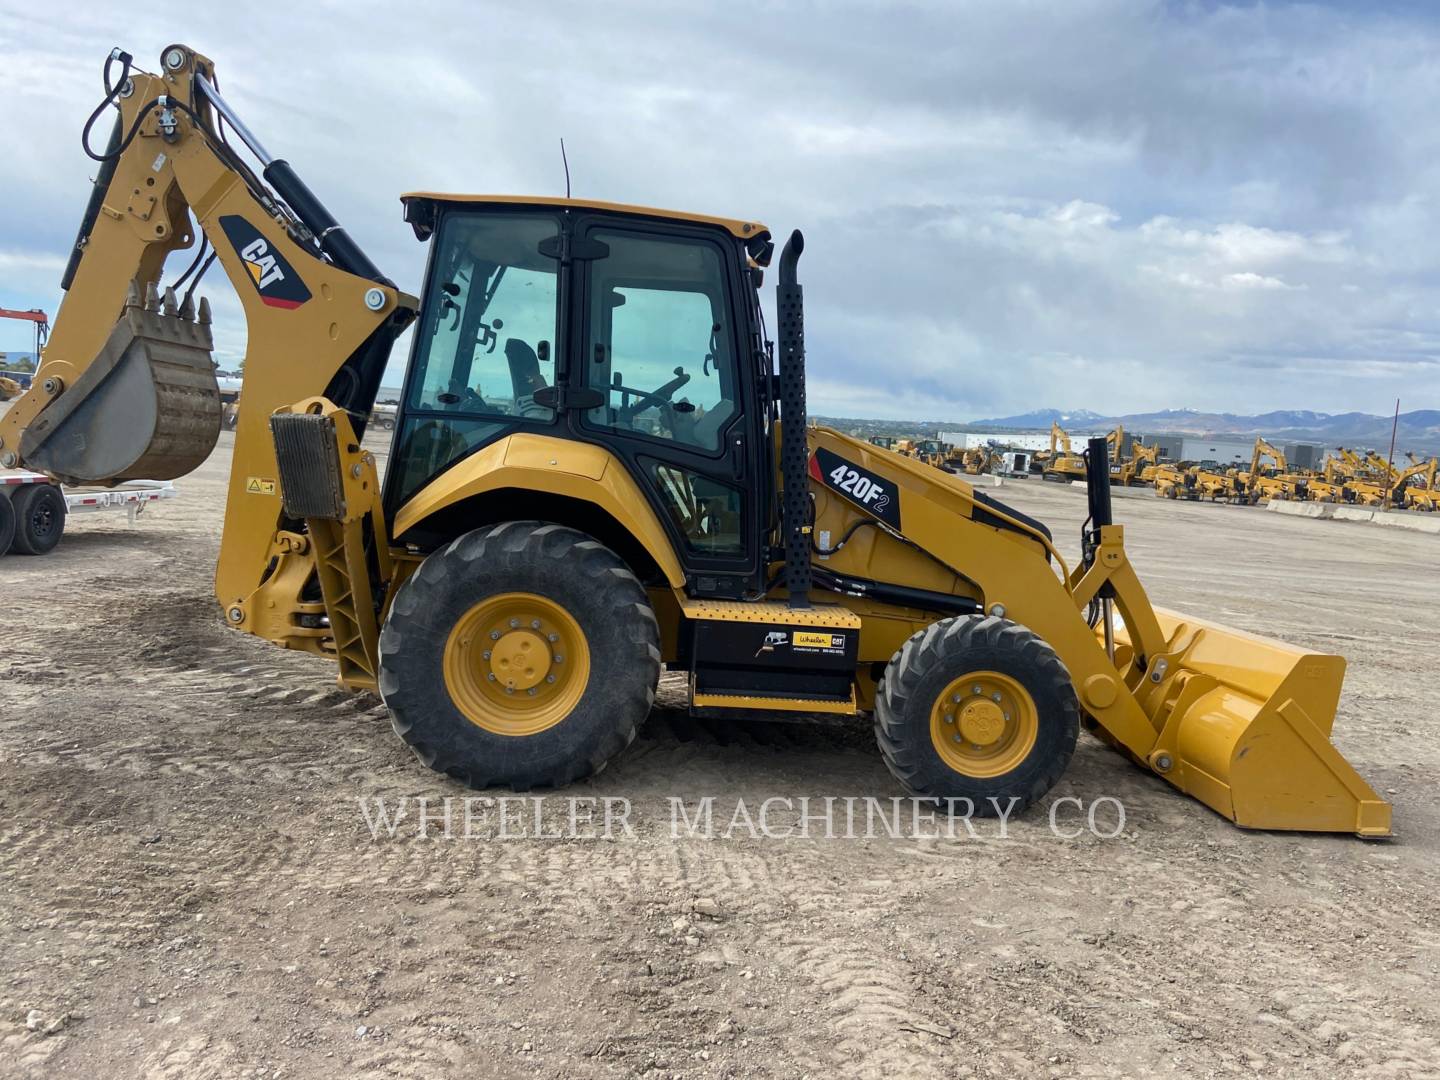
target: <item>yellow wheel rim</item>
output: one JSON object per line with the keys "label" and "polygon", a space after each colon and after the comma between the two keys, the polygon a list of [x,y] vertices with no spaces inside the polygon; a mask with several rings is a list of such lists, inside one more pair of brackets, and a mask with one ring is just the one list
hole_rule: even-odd
{"label": "yellow wheel rim", "polygon": [[587,639],[580,625],[562,605],[534,593],[515,592],[498,594],[476,604],[457,621],[445,644],[442,671],[450,698],[471,723],[493,734],[521,737],[537,734],[562,722],[577,705],[588,683],[591,662]]}
{"label": "yellow wheel rim", "polygon": [[1015,678],[993,671],[977,671],[953,680],[932,706],[930,729],[933,744],[942,761],[954,771],[969,777],[986,778],[1003,775],[1018,767],[1034,748],[1038,735],[1038,712],[1031,694]]}

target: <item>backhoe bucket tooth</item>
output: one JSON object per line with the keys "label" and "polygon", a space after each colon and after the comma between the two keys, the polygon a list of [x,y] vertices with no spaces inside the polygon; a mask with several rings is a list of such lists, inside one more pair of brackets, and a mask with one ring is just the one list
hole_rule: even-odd
{"label": "backhoe bucket tooth", "polygon": [[1346,832],[1366,836],[1390,835],[1392,810],[1329,742],[1345,668],[1343,657],[1312,653],[1279,642],[1157,609],[1156,614],[1169,647],[1165,654],[1147,658],[1145,672],[1133,671],[1129,681],[1161,735],[1147,762],[1176,786],[1244,828]]}
{"label": "backhoe bucket tooth", "polygon": [[152,285],[143,306],[134,287],[120,318],[97,358],[29,425],[21,439],[20,458],[28,466],[70,483],[104,483],[138,479],[170,480],[190,472],[206,459],[216,444],[221,426],[221,402],[211,355],[213,344],[207,303],[201,302],[199,322],[185,316],[191,305],[178,308],[169,289],[163,302]]}

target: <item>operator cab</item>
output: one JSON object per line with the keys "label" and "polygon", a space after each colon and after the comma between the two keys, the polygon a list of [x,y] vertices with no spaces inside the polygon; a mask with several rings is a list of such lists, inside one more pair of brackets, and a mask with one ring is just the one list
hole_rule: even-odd
{"label": "operator cab", "polygon": [[[691,594],[733,598],[764,592],[765,538],[774,526],[770,375],[757,292],[758,270],[773,250],[767,229],[755,223],[579,200],[420,194],[404,196],[407,221],[432,248],[384,494],[388,518],[463,459],[512,434],[530,432],[604,446],[615,455],[653,503],[686,570]],[[543,497],[529,491],[515,497],[536,503],[531,512],[543,516]],[[397,539],[426,548],[431,538],[409,534]],[[490,513],[504,500],[487,500]]]}

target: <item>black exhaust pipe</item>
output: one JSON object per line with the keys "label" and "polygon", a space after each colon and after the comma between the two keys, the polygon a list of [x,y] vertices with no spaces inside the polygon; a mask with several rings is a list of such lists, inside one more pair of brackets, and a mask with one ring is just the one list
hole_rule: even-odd
{"label": "black exhaust pipe", "polygon": [[811,583],[808,456],[806,441],[806,392],[803,293],[796,274],[798,260],[804,249],[803,234],[795,229],[782,250],[778,271],[777,300],[780,351],[779,364],[781,419],[782,530],[784,534],[785,568],[784,576],[789,605],[793,609],[809,608]]}

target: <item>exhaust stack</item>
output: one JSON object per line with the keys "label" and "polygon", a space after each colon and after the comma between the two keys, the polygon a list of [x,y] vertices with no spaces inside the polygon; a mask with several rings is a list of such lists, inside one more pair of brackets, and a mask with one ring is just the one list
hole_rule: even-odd
{"label": "exhaust stack", "polygon": [[810,608],[809,591],[811,586],[808,454],[806,439],[806,392],[803,293],[796,274],[798,260],[804,249],[804,239],[800,230],[794,230],[781,253],[777,298],[780,345],[779,372],[782,427],[781,438],[782,520],[785,555],[785,582],[790,608],[795,609]]}

